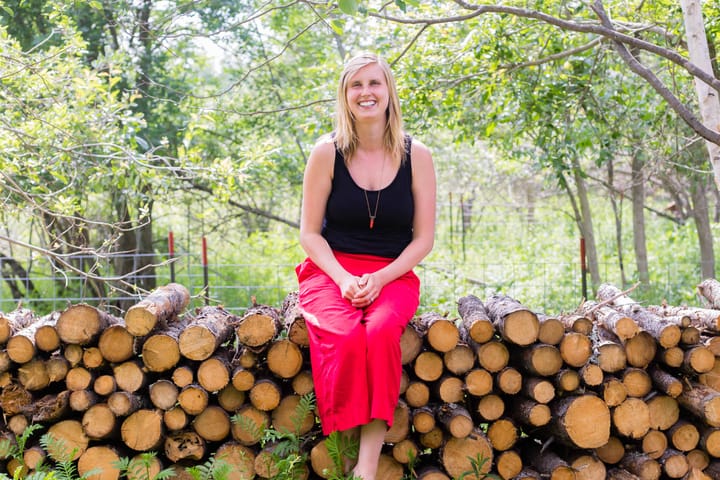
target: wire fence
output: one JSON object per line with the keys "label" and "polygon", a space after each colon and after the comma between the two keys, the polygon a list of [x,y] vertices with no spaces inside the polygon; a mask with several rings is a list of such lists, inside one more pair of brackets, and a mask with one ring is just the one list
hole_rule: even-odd
{"label": "wire fence", "polygon": [[[580,263],[543,261],[518,263],[499,260],[494,262],[470,263],[449,261],[421,263],[415,270],[421,280],[421,311],[434,310],[454,314],[459,297],[471,294],[483,299],[494,293],[499,292],[517,299],[531,309],[553,314],[576,309],[584,297]],[[161,261],[154,268],[126,279],[128,283],[160,286],[174,281],[185,286],[191,294],[191,308],[207,305],[221,305],[230,311],[240,314],[255,303],[280,307],[287,295],[297,289],[294,263],[233,264],[210,263],[201,255],[187,254],[173,257],[173,262],[162,261],[170,258],[169,254],[153,256]],[[15,275],[10,278],[0,259],[0,271],[3,275],[0,291],[0,312],[10,312],[20,305],[42,313],[65,309],[69,304],[84,303],[100,306],[115,314],[123,314],[123,307],[141,300],[148,292],[139,290],[134,292],[115,281],[101,282],[101,288],[97,287],[98,283],[81,274],[64,272],[39,259],[34,262],[32,273],[23,276]],[[655,268],[651,294],[655,302],[667,301],[673,303],[685,302],[694,295],[694,287],[700,280],[699,266],[670,264]],[[112,263],[118,257],[77,257],[72,258],[76,264],[92,269],[94,275],[112,271]],[[613,264],[602,264],[602,280],[622,287],[622,281]],[[689,270],[693,278],[687,279],[687,273],[677,274]]]}

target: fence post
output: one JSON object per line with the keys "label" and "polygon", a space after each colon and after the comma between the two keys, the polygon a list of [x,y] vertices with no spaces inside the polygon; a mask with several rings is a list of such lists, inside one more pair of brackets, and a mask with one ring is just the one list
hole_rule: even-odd
{"label": "fence post", "polygon": [[175,273],[174,250],[174,236],[172,231],[168,231],[168,246],[170,265],[170,279],[171,283],[175,283]]}
{"label": "fence post", "polygon": [[584,237],[580,237],[580,247],[581,275],[582,295],[585,300],[588,298],[587,293],[587,271],[586,258],[585,241]]}
{"label": "fence post", "polygon": [[209,285],[208,272],[207,249],[207,243],[206,238],[204,235],[202,238],[202,254],[203,276],[204,282],[205,302],[205,306],[209,305]]}

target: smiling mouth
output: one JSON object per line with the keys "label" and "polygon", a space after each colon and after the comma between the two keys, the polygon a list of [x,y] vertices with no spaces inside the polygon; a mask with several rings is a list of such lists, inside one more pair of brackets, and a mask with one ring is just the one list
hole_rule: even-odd
{"label": "smiling mouth", "polygon": [[364,102],[359,102],[359,104],[360,106],[365,107],[373,106],[377,103],[374,101],[362,101]]}

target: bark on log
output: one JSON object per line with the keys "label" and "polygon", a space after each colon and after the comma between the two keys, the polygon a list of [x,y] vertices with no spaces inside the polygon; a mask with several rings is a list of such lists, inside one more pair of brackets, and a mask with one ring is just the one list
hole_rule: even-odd
{"label": "bark on log", "polygon": [[110,446],[104,445],[96,445],[88,448],[79,458],[77,464],[78,473],[81,477],[90,480],[117,480],[121,473],[117,465],[120,459],[120,455],[116,449]]}
{"label": "bark on log", "polygon": [[624,457],[626,450],[623,442],[616,436],[610,436],[607,443],[600,447],[593,449],[594,454],[603,462],[609,465],[617,464]]}
{"label": "bark on log", "polygon": [[514,421],[509,418],[501,418],[491,423],[488,427],[487,433],[487,437],[494,449],[500,453],[516,446],[520,433]]}
{"label": "bark on log", "polygon": [[118,322],[111,315],[90,305],[84,304],[71,305],[62,312],[56,322],[55,328],[62,342],[69,344],[74,344],[83,346],[97,342],[98,339],[103,330]]}
{"label": "bark on log", "polygon": [[470,414],[463,406],[453,403],[446,403],[441,405],[437,412],[437,419],[445,428],[447,432],[455,438],[465,438],[472,432],[475,427]]}
{"label": "bark on log", "polygon": [[427,312],[413,320],[420,325],[421,331],[425,331],[425,339],[430,348],[437,352],[442,353],[448,352],[455,347],[460,339],[460,333],[454,321],[434,312]]}
{"label": "bark on log", "polygon": [[524,462],[520,452],[517,450],[513,449],[500,452],[497,456],[495,468],[502,479],[507,479],[515,478],[523,471]]}
{"label": "bark on log", "polygon": [[85,433],[80,422],[72,419],[68,419],[52,424],[48,429],[47,434],[58,442],[50,442],[48,452],[52,458],[62,458],[76,460],[88,449],[89,439]]}
{"label": "bark on log", "polygon": [[194,418],[192,422],[192,428],[199,436],[208,442],[218,442],[223,440],[229,435],[231,427],[231,422],[228,413],[218,405],[210,405]]}
{"label": "bark on log", "polygon": [[657,389],[671,397],[674,398],[678,397],[682,392],[683,386],[682,382],[674,376],[660,368],[658,365],[650,365],[648,368],[648,372],[652,380],[653,384]]}
{"label": "bark on log", "polygon": [[171,432],[165,436],[164,443],[164,453],[167,458],[173,462],[190,461],[198,461],[204,459],[206,452],[206,442],[199,434],[193,431],[181,431],[177,432]]}
{"label": "bark on log", "polygon": [[386,431],[384,439],[385,443],[394,443],[406,438],[410,430],[410,407],[401,399],[400,399],[394,411],[393,426]]}
{"label": "bark on log", "polygon": [[521,391],[523,384],[523,378],[521,373],[515,368],[508,366],[496,374],[495,381],[497,389],[501,392],[509,395],[513,395]]}
{"label": "bark on log", "polygon": [[472,470],[471,459],[476,460],[479,458],[486,460],[479,472],[485,474],[489,472],[493,463],[493,452],[491,444],[481,429],[475,428],[469,435],[463,438],[451,438],[447,440],[440,453],[441,462],[446,472],[453,478],[457,478],[465,472]]}
{"label": "bark on log", "polygon": [[[64,418],[70,413],[69,402],[70,391],[65,390],[55,394],[48,394],[36,401],[28,404],[23,410],[24,415],[27,415],[35,423],[47,423],[56,422]],[[3,409],[6,414],[10,412],[3,405]]]}
{"label": "bark on log", "polygon": [[243,345],[256,352],[262,351],[278,333],[281,327],[280,312],[276,309],[269,306],[258,305],[249,308],[235,326],[235,331],[238,341]]}
{"label": "bark on log", "polygon": [[641,452],[628,452],[623,458],[620,464],[623,469],[643,480],[656,480],[661,477],[662,469],[660,463],[656,460]]}
{"label": "bark on log", "polygon": [[291,341],[302,347],[309,347],[309,342],[308,333],[305,319],[299,307],[298,298],[298,291],[288,293],[284,300],[281,309],[281,314],[284,324],[284,331],[287,332],[287,338]]}
{"label": "bark on log", "polygon": [[720,427],[720,393],[709,387],[699,384],[691,382],[677,399],[680,405],[697,417],[704,420],[707,424],[713,427]]}
{"label": "bark on log", "polygon": [[[304,435],[311,431],[315,422],[314,412],[310,410],[305,411],[300,407],[302,400],[301,396],[297,395],[288,395],[283,398],[278,406],[271,413],[271,424],[274,429],[279,432],[285,432],[297,435]],[[303,411],[305,415],[300,417]]]}
{"label": "bark on log", "polygon": [[157,409],[141,409],[132,413],[124,419],[121,425],[121,438],[124,444],[136,451],[150,451],[156,449],[162,444],[164,435],[162,416],[162,412]]}
{"label": "bark on log", "polygon": [[221,445],[216,452],[216,457],[221,458],[231,466],[230,473],[227,480],[243,480],[251,478],[255,475],[254,466],[254,459],[256,454],[249,448],[234,441],[229,441]]}
{"label": "bark on log", "polygon": [[660,458],[668,446],[668,439],[664,432],[652,428],[642,439],[641,446],[642,452],[649,456],[650,458],[655,459]]}
{"label": "bark on log", "polygon": [[197,380],[199,385],[209,392],[218,392],[230,384],[231,368],[230,362],[228,358],[228,353],[220,349],[211,357],[201,361],[197,369]]}
{"label": "bark on log", "polygon": [[422,335],[413,321],[410,321],[402,333],[400,342],[401,350],[401,361],[402,365],[407,365],[412,363],[422,351],[424,342]]}
{"label": "bark on log", "polygon": [[680,413],[679,405],[676,399],[665,395],[660,394],[654,396],[646,401],[648,407],[650,412],[650,428],[665,431],[678,421]]}
{"label": "bark on log", "polygon": [[559,345],[560,356],[567,365],[578,368],[586,364],[592,354],[592,343],[589,337],[584,334],[573,332],[567,332],[564,336]]}
{"label": "bark on log", "polygon": [[458,299],[458,311],[462,320],[462,327],[473,341],[479,344],[485,343],[491,339],[495,332],[495,328],[482,301],[474,295],[469,295]]}
{"label": "bark on log", "polygon": [[266,358],[268,369],[280,378],[288,379],[292,378],[299,373],[303,366],[304,358],[303,354],[299,346],[288,339],[276,339],[270,346],[267,352]]}
{"label": "bark on log", "polygon": [[576,478],[575,472],[569,464],[553,450],[547,449],[543,449],[542,446],[534,442],[527,442],[524,449],[528,457],[528,463],[542,475],[554,480],[571,480]]}
{"label": "bark on log", "polygon": [[678,420],[667,432],[672,447],[682,452],[688,452],[696,448],[699,442],[700,437],[700,433],[697,427],[693,424],[686,420]]}
{"label": "bark on log", "polygon": [[476,358],[475,353],[471,347],[465,343],[461,342],[449,351],[444,353],[443,358],[443,362],[447,370],[453,374],[458,376],[466,374],[468,372],[474,367]]}
{"label": "bark on log", "polygon": [[191,295],[185,286],[175,283],[172,283],[159,287],[138,303],[129,308],[124,317],[127,330],[131,335],[141,337],[150,333],[156,326],[163,327],[176,320],[189,303]]}
{"label": "bark on log", "polygon": [[119,432],[117,418],[110,408],[106,403],[97,403],[86,410],[82,417],[81,423],[83,430],[88,437],[93,440],[102,440],[114,436]]}
{"label": "bark on log", "polygon": [[633,439],[640,439],[650,430],[650,411],[648,406],[643,400],[638,398],[628,397],[624,402],[616,407],[612,413],[613,426],[621,436]]}
{"label": "bark on log", "polygon": [[538,338],[538,342],[550,345],[558,345],[565,333],[565,327],[558,317],[549,316],[542,314],[538,314],[539,325]]}
{"label": "bark on log", "polygon": [[697,290],[700,296],[702,296],[708,303],[710,308],[715,309],[720,309],[720,282],[712,277],[704,280],[697,285]]}
{"label": "bark on log", "polygon": [[553,402],[550,406],[553,413],[553,418],[549,424],[553,433],[557,436],[559,440],[571,446],[588,449],[601,447],[606,444],[610,436],[611,416],[607,406],[599,397],[589,394],[582,395],[572,395],[561,398]]}
{"label": "bark on log", "polygon": [[202,361],[212,356],[217,349],[230,338],[233,333],[233,324],[239,321],[237,317],[221,307],[206,306],[199,309],[193,319],[187,324],[178,337],[179,352],[182,356],[191,360]]}
{"label": "bark on log", "polygon": [[598,327],[604,328],[617,336],[620,341],[624,341],[636,335],[639,331],[639,327],[633,319],[626,315],[609,306],[590,301],[583,303],[582,310],[588,316],[592,316],[598,324]]}
{"label": "bark on log", "polygon": [[492,321],[495,328],[499,333],[503,339],[515,345],[526,346],[531,344],[537,340],[539,331],[539,321],[536,314],[528,309],[515,299],[504,295],[496,294],[491,296],[485,304],[489,317]]}
{"label": "bark on log", "polygon": [[117,323],[109,326],[101,333],[98,342],[98,347],[102,355],[108,362],[115,363],[119,363],[124,362],[132,358],[135,353],[135,337],[128,332],[123,319],[117,319]]}
{"label": "bark on log", "polygon": [[176,367],[180,361],[181,357],[179,339],[184,330],[192,323],[193,318],[186,315],[163,328],[156,329],[154,333],[147,336],[142,345],[142,359],[143,363],[148,370],[152,372],[164,372],[172,369]]}
{"label": "bark on log", "polygon": [[160,379],[150,385],[148,391],[150,400],[153,406],[162,410],[167,410],[173,407],[177,402],[179,391],[178,387],[168,379]]}
{"label": "bark on log", "polygon": [[11,312],[5,313],[0,312],[0,345],[4,345],[12,335],[39,320],[38,318],[33,310],[27,308],[19,307]]}
{"label": "bark on log", "polygon": [[563,359],[559,349],[554,345],[541,343],[537,343],[522,349],[520,365],[524,367],[530,374],[541,376],[549,376],[557,374],[563,366]]}

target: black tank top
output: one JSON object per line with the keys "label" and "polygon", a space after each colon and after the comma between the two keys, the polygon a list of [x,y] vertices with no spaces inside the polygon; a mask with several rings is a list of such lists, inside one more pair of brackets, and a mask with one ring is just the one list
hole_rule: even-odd
{"label": "black tank top", "polygon": [[[356,184],[346,166],[342,153],[336,149],[331,192],[328,199],[322,233],[332,249],[348,253],[369,254],[396,259],[412,239],[413,231],[414,202],[412,192],[412,175],[410,149],[411,141],[410,137],[406,137],[406,157],[392,183],[380,191],[367,191],[367,202],[363,189]],[[373,213],[380,194],[376,218],[371,229],[368,205]]]}

